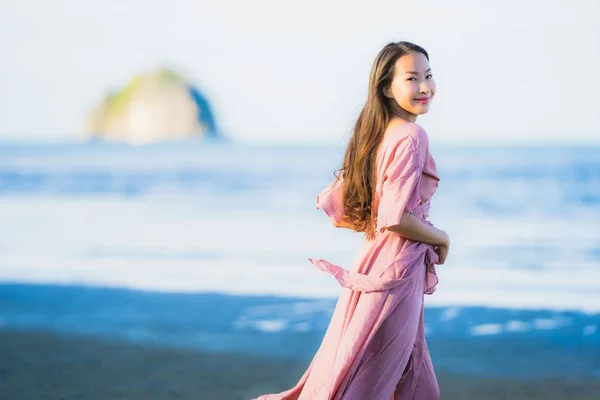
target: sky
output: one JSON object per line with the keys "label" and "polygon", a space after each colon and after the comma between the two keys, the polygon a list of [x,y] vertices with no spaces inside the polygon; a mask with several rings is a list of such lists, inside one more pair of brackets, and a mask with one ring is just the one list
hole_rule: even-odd
{"label": "sky", "polygon": [[230,139],[247,142],[344,143],[365,100],[370,68],[375,56],[387,42],[407,39],[427,49],[438,91],[429,113],[417,119],[435,142],[451,144],[572,143],[600,143],[600,2],[596,0],[543,0],[519,1],[433,0],[407,1],[374,0],[357,5],[347,1],[304,0],[300,2],[269,1],[115,0],[0,0],[0,139],[41,140],[81,138],[88,112],[109,92],[125,85],[134,75],[167,66],[184,74],[210,99],[220,128]]}

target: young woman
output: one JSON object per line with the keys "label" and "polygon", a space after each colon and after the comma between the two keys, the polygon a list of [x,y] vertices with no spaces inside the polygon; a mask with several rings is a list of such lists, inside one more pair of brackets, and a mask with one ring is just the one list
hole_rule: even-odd
{"label": "young woman", "polygon": [[439,398],[439,389],[424,335],[423,306],[424,294],[432,294],[437,283],[435,264],[444,264],[449,250],[449,236],[427,220],[431,200],[439,181],[435,163],[429,152],[428,136],[424,129],[415,123],[418,115],[427,113],[436,91],[427,53],[423,48],[409,42],[387,44],[377,56],[371,70],[367,102],[357,120],[345,154],[341,172],[331,184],[317,196],[317,206],[331,218],[334,225],[364,233],[364,239],[351,269],[347,270],[323,260],[309,260],[319,268],[333,275],[346,290],[342,291],[321,345],[307,370],[295,387],[281,393],[261,396],[260,400],[284,399],[289,400],[380,400],[401,399],[430,400]]}

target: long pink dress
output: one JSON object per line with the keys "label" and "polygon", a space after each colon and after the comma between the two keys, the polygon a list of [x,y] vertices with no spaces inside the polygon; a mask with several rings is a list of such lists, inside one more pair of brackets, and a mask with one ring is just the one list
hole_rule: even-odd
{"label": "long pink dress", "polygon": [[[294,387],[284,392],[260,396],[255,400],[411,400],[439,399],[439,389],[424,335],[423,307],[424,295],[434,293],[437,280],[434,263],[439,260],[431,245],[406,239],[384,228],[398,224],[402,213],[409,212],[432,225],[427,219],[431,200],[440,179],[437,173],[435,162],[430,154],[427,133],[416,123],[406,123],[398,127],[388,128],[377,154],[377,176],[373,206],[377,208],[377,223],[376,238],[371,241],[364,240],[349,271],[327,261],[310,259],[318,268],[333,275],[344,288],[338,300],[330,323],[319,348],[307,370]],[[331,219],[340,221],[344,215],[340,179],[336,179],[317,196],[317,207],[323,210]]]}

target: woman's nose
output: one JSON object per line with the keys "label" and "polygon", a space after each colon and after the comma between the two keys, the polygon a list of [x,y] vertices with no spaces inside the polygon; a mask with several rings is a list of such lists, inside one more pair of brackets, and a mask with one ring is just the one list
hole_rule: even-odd
{"label": "woman's nose", "polygon": [[424,82],[420,84],[420,92],[423,93],[427,93],[431,90],[428,84]]}

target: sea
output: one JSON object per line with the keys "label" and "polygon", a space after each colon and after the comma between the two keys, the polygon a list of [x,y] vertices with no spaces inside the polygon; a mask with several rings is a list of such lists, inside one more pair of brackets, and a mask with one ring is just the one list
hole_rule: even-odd
{"label": "sea", "polygon": [[[75,141],[45,143],[0,141],[0,329],[37,330],[203,350],[310,359],[318,347],[341,290],[336,280],[314,267],[307,258],[323,258],[348,269],[362,240],[361,234],[335,227],[315,205],[316,196],[333,178],[343,156],[343,145],[286,145],[190,141],[141,146]],[[575,374],[600,379],[600,147],[567,145],[480,146],[432,146],[441,180],[432,201],[430,220],[450,235],[451,247],[446,264],[437,266],[439,281],[435,294],[426,296],[426,336],[435,345],[432,352],[436,368],[487,375],[552,376]],[[525,360],[517,364],[510,360],[515,353]]]}

